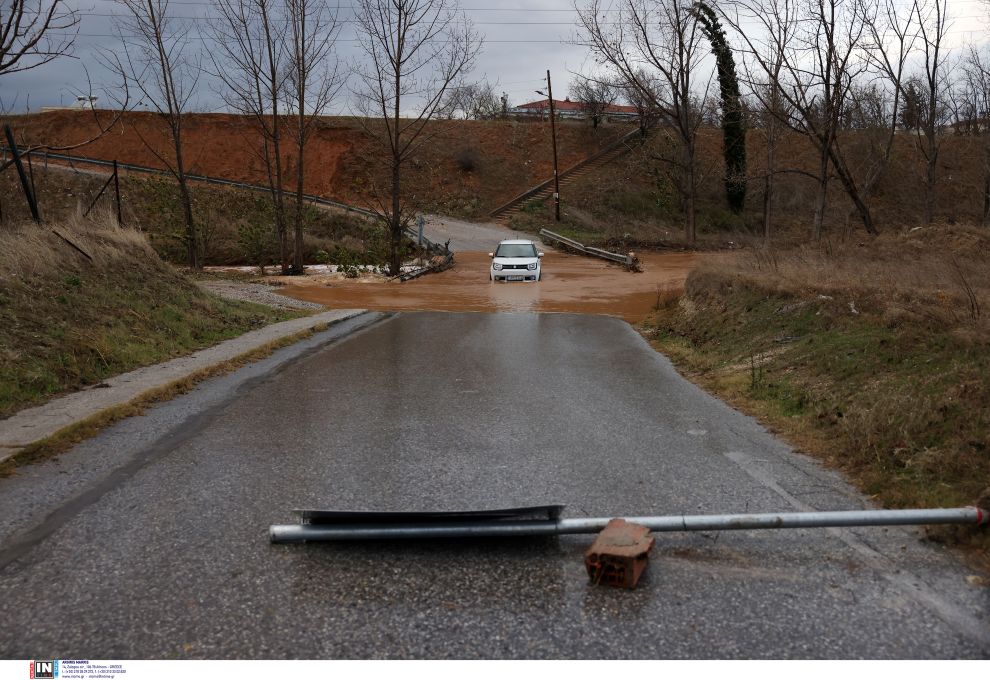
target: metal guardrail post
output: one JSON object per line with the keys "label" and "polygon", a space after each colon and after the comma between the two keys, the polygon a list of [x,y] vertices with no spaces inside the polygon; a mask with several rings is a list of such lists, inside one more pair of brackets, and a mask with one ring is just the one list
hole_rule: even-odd
{"label": "metal guardrail post", "polygon": [[4,131],[15,166],[19,176],[24,194],[28,203],[33,218],[35,222],[41,222],[38,206],[28,178],[24,170],[20,155],[17,148],[10,126],[5,124]]}

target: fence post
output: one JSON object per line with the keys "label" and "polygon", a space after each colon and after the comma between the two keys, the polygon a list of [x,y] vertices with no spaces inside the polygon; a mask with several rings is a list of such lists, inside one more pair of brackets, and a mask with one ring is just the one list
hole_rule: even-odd
{"label": "fence post", "polygon": [[33,193],[27,176],[24,170],[10,126],[5,123],[4,131],[20,180],[34,220],[40,224],[41,220],[35,197]]}
{"label": "fence post", "polygon": [[121,202],[119,184],[118,163],[116,159],[113,162],[113,171],[115,191],[116,208],[117,214],[118,226],[123,226],[121,206]]}

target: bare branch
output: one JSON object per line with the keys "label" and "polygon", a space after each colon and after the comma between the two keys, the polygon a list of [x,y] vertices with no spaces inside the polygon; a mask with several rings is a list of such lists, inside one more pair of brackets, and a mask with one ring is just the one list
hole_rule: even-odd
{"label": "bare branch", "polygon": [[36,68],[48,63],[61,56],[69,55],[73,48],[78,30],[79,16],[76,10],[67,6],[66,0],[3,0],[0,4],[0,76]]}

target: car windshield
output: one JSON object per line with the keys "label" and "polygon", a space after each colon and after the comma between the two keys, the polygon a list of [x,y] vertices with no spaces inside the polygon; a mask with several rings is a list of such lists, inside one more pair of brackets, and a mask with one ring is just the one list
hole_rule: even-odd
{"label": "car windshield", "polygon": [[530,258],[538,256],[534,244],[500,244],[495,254],[496,257],[511,258]]}

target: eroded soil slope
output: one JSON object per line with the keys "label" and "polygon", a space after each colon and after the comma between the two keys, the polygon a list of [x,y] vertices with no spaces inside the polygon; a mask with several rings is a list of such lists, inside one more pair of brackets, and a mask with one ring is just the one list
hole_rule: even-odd
{"label": "eroded soil slope", "polygon": [[[553,175],[549,123],[540,121],[458,121],[430,123],[423,144],[407,166],[404,182],[407,197],[419,210],[470,217],[482,216],[502,202]],[[322,118],[306,151],[305,192],[360,205],[375,205],[376,188],[388,185],[384,150],[355,118]],[[226,114],[192,114],[185,126],[185,153],[189,172],[255,183],[267,181],[261,154],[262,140],[248,118]],[[163,164],[143,140],[165,159],[174,157],[162,123],[152,114],[137,112],[128,114],[101,137],[83,147],[71,150],[70,154],[162,168]],[[111,124],[114,116],[110,111],[54,111],[8,119],[21,142],[68,146],[96,137],[100,128]],[[558,126],[558,151],[562,169],[579,161],[632,129],[615,123],[596,130],[582,122],[564,122]],[[295,187],[295,153],[287,143],[283,155],[286,188]]]}

